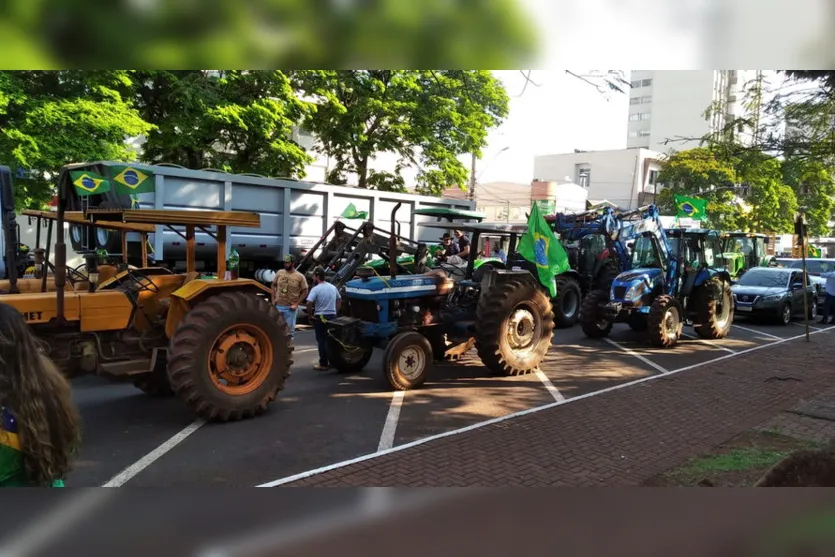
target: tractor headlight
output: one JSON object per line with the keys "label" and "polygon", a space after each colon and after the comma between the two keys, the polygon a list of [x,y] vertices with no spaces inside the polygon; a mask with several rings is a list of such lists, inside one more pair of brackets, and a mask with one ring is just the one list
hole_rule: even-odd
{"label": "tractor headlight", "polygon": [[642,296],[643,294],[645,285],[642,283],[638,283],[628,288],[628,289],[624,297],[625,301],[632,301]]}

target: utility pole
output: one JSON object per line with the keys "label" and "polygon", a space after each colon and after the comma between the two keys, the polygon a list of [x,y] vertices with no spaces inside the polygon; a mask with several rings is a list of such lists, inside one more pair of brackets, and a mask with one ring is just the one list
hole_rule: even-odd
{"label": "utility pole", "polygon": [[476,198],[475,194],[476,184],[476,157],[475,153],[471,153],[471,172],[469,188],[469,199],[474,202]]}
{"label": "utility pole", "polygon": [[806,341],[810,343],[810,332],[808,300],[808,280],[806,260],[807,243],[806,236],[805,209],[801,208],[795,223],[795,230],[798,235],[801,251],[803,275],[803,296],[804,310],[805,332]]}

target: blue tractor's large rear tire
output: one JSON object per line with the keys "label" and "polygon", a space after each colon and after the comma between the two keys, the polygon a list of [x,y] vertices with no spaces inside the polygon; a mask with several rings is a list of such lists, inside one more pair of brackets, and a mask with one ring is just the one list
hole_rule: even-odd
{"label": "blue tractor's large rear tire", "polygon": [[603,338],[608,336],[613,326],[613,322],[605,318],[603,310],[603,305],[608,301],[609,297],[608,290],[593,290],[586,295],[581,305],[580,320],[581,327],[586,336],[592,338]]}
{"label": "blue tractor's large rear tire", "polygon": [[732,327],[734,315],[734,305],[729,282],[717,276],[712,278],[699,288],[694,300],[697,305],[696,310],[699,324],[695,329],[699,337],[706,339],[721,339],[727,337]]}

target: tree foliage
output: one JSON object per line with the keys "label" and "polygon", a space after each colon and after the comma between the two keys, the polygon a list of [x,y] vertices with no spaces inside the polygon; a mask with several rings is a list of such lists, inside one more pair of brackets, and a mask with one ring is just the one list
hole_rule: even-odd
{"label": "tree foliage", "polygon": [[[719,229],[782,233],[790,232],[798,205],[795,190],[784,181],[784,168],[780,160],[765,154],[756,152],[730,154],[714,148],[703,147],[672,154],[657,178],[667,186],[659,196],[659,205],[662,211],[674,214],[676,209],[672,199],[674,194],[699,197],[708,200],[708,224]],[[748,185],[747,195],[740,199],[742,184]]]}
{"label": "tree foliage", "polygon": [[[499,124],[508,113],[508,97],[501,83],[485,70],[444,70],[434,71],[398,70],[326,71],[296,71],[292,77],[299,90],[314,99],[318,107],[304,124],[318,137],[318,148],[335,162],[328,178],[332,183],[345,183],[349,174],[356,174],[358,187],[397,190],[403,189],[402,169],[411,164],[419,168],[417,188],[419,192],[437,195],[447,187],[466,184],[469,172],[456,157],[468,153],[479,155],[486,142],[488,132]],[[372,172],[368,167],[374,155],[382,152],[395,153],[398,158],[394,173]]]}
{"label": "tree foliage", "polygon": [[16,179],[16,204],[18,208],[43,206],[51,197],[55,172],[63,165],[74,162],[97,160],[134,160],[136,154],[125,142],[125,138],[149,132],[152,127],[140,117],[132,103],[131,94],[133,84],[129,71],[65,71],[0,72],[0,159],[13,168],[25,171],[25,177]]}
{"label": "tree foliage", "polygon": [[156,128],[148,135],[142,158],[148,162],[168,162],[196,169],[209,167],[240,173],[255,173],[270,176],[296,176],[302,174],[304,165],[312,160],[302,147],[292,140],[292,128],[312,107],[298,99],[286,75],[279,71],[248,71],[226,70],[218,72],[187,70],[183,71],[139,71],[136,76],[137,105],[144,119],[155,124]]}

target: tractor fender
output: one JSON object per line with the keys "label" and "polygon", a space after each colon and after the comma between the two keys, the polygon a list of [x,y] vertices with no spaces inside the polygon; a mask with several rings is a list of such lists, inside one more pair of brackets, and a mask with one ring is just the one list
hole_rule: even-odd
{"label": "tractor fender", "polygon": [[701,286],[713,278],[717,277],[724,281],[731,283],[731,278],[728,272],[724,270],[719,270],[703,269],[699,271],[693,286],[697,287]]}
{"label": "tractor fender", "polygon": [[271,289],[252,279],[218,280],[195,279],[188,282],[170,294],[170,305],[166,319],[166,335],[170,338],[185,315],[194,305],[214,294],[221,292],[244,292],[271,296]]}

